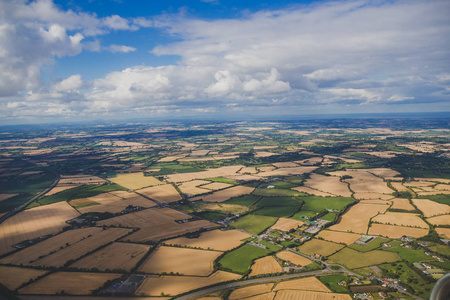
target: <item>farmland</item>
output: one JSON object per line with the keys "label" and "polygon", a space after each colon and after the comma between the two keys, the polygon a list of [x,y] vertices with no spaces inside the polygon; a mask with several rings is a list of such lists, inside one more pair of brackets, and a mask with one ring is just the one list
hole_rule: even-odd
{"label": "farmland", "polygon": [[243,274],[247,272],[255,259],[265,256],[271,251],[256,246],[250,245],[244,245],[228,253],[222,257],[219,261],[221,267],[231,271],[239,274]]}
{"label": "farmland", "polygon": [[190,201],[202,200],[208,202],[223,202],[231,198],[236,197],[243,195],[249,194],[253,192],[254,188],[242,186],[237,186],[215,192],[211,194],[205,196],[201,196],[195,197],[190,199]]}
{"label": "farmland", "polygon": [[307,277],[305,278],[290,280],[278,283],[275,287],[274,290],[296,290],[311,291],[326,292],[330,292],[330,290],[322,283],[317,279],[314,277]]}
{"label": "farmland", "polygon": [[305,266],[310,264],[313,262],[312,261],[304,257],[289,251],[284,250],[286,251],[277,252],[276,257],[277,257],[285,261],[287,261],[295,265],[301,266]]}
{"label": "farmland", "polygon": [[388,209],[389,205],[377,204],[364,204],[358,203],[350,208],[348,212],[344,214],[341,220],[335,225],[329,228],[332,230],[358,233],[364,234],[367,232],[370,219],[380,213],[384,213]]}
{"label": "farmland", "polygon": [[330,261],[340,264],[342,264],[351,269],[353,269],[385,263],[395,262],[400,260],[400,257],[395,253],[391,253],[384,251],[376,250],[365,252],[359,252],[349,248],[346,248],[329,257]]}
{"label": "farmland", "polygon": [[259,275],[264,274],[278,273],[282,271],[281,267],[277,261],[276,259],[275,259],[271,256],[267,256],[262,258],[256,259],[251,267],[251,271],[249,275],[250,276],[255,276]]}
{"label": "farmland", "polygon": [[271,291],[274,284],[273,283],[269,283],[267,284],[255,285],[247,287],[240,288],[235,290],[230,294],[229,299],[232,300],[238,300],[249,297],[261,294],[267,293]]}
{"label": "farmland", "polygon": [[305,254],[310,255],[317,253],[323,256],[328,256],[338,251],[344,247],[343,245],[330,242],[316,239],[307,242],[301,246],[299,247],[299,251]]}
{"label": "farmland", "polygon": [[111,181],[128,189],[134,190],[139,189],[150,186],[155,186],[161,184],[161,182],[155,178],[150,176],[146,176],[141,172],[137,172],[139,173],[119,174],[118,174],[116,178],[112,178],[110,179]]}
{"label": "farmland", "polygon": [[238,219],[238,220],[231,223],[232,226],[246,231],[253,234],[258,234],[274,224],[278,220],[276,219],[278,218],[269,216],[251,215],[247,215],[243,217]]}

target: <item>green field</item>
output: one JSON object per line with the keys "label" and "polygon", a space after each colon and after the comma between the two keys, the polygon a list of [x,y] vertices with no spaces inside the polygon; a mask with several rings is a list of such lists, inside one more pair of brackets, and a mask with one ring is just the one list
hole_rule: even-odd
{"label": "green field", "polygon": [[444,245],[440,245],[436,244],[438,245],[428,247],[429,250],[436,252],[443,255],[450,256],[450,247]]}
{"label": "green field", "polygon": [[394,248],[387,248],[386,251],[397,253],[401,256],[401,258],[410,263],[419,262],[423,260],[430,260],[431,258],[432,257],[426,255],[424,250],[417,250],[409,249],[401,247],[396,247]]}
{"label": "green field", "polygon": [[299,185],[288,181],[273,181],[275,182],[266,183],[262,185],[260,185],[260,188],[266,188],[269,186],[274,186],[275,188],[284,189],[290,189]]}
{"label": "green field", "polygon": [[293,190],[287,189],[280,189],[274,188],[270,189],[264,188],[258,188],[252,193],[253,195],[266,196],[305,196],[305,194]]}
{"label": "green field", "polygon": [[255,259],[263,257],[269,254],[271,250],[261,248],[256,246],[248,245],[244,245],[224,255],[218,262],[221,267],[229,270],[233,272],[241,274],[245,274],[249,269]]}
{"label": "green field", "polygon": [[276,207],[278,206],[283,207],[288,206],[292,206],[300,208],[302,202],[299,198],[291,197],[287,197],[281,196],[279,197],[264,197],[259,201],[255,204],[255,206],[260,208],[265,207]]}
{"label": "green field", "polygon": [[336,220],[338,215],[339,215],[339,213],[335,213],[331,212],[321,217],[320,218],[320,219],[325,220],[332,222]]}
{"label": "green field", "polygon": [[317,214],[316,212],[312,212],[301,210],[301,211],[297,213],[291,218],[304,221],[307,219],[303,218],[302,217],[302,216],[305,217],[313,218],[317,216]]}
{"label": "green field", "polygon": [[309,197],[304,197],[300,198],[304,201],[304,204],[302,210],[310,211],[319,212],[323,211],[327,209],[331,209],[344,210],[346,206],[354,202],[355,200],[351,198],[345,197],[327,197],[311,196],[307,196]]}
{"label": "green field", "polygon": [[228,204],[232,204],[241,205],[249,207],[250,206],[257,201],[262,198],[260,196],[246,195],[247,196],[235,197],[237,198],[232,198],[224,202],[224,203]]}
{"label": "green field", "polygon": [[278,218],[269,216],[253,215],[246,215],[246,216],[239,218],[237,221],[230,223],[230,225],[237,228],[242,229],[250,233],[257,235],[264,231],[266,229],[271,226],[276,222]]}
{"label": "green field", "polygon": [[299,207],[291,206],[279,206],[275,207],[264,207],[255,211],[251,214],[277,217],[288,217],[296,213],[299,209]]}
{"label": "green field", "polygon": [[365,252],[370,251],[376,249],[380,247],[382,243],[386,243],[390,241],[389,239],[381,238],[376,238],[374,239],[365,245],[352,244],[348,246],[350,248],[356,250],[360,252]]}
{"label": "green field", "polygon": [[348,290],[346,286],[344,286],[338,285],[339,282],[347,280],[347,276],[341,275],[332,275],[328,276],[324,276],[320,277],[317,278],[334,292],[339,293],[348,293]]}
{"label": "green field", "polygon": [[344,245],[339,244],[327,241],[315,239],[312,239],[301,246],[299,247],[299,251],[305,254],[310,255],[317,253],[323,256],[328,256],[338,251],[344,247]]}
{"label": "green field", "polygon": [[204,212],[199,212],[193,213],[196,215],[202,218],[213,221],[219,221],[224,219],[230,215],[223,213],[219,212],[207,211],[202,211]]}
{"label": "green field", "polygon": [[399,261],[400,257],[395,253],[378,250],[375,250],[367,252],[359,252],[355,250],[349,248],[345,248],[328,258],[330,261],[335,263],[344,265],[350,269],[355,269],[379,264]]}
{"label": "green field", "polygon": [[450,195],[446,195],[440,194],[441,195],[436,195],[418,196],[418,198],[420,198],[427,199],[444,204],[450,205]]}
{"label": "green field", "polygon": [[298,198],[281,196],[279,197],[264,197],[254,205],[257,209],[253,214],[270,216],[279,217],[286,217],[291,216],[300,210],[302,202]]}
{"label": "green field", "polygon": [[210,178],[206,179],[206,180],[214,182],[226,183],[234,185],[235,183],[236,185],[236,181],[231,179],[220,177],[216,177],[214,178]]}

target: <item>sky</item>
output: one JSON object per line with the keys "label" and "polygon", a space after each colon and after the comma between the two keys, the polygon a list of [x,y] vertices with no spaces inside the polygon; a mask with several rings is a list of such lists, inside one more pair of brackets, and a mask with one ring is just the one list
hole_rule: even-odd
{"label": "sky", "polygon": [[0,0],[0,124],[40,123],[62,121],[186,118],[198,119],[267,117],[321,114],[435,112],[450,111],[450,1],[444,0],[268,1],[239,0],[144,1],[130,0]]}

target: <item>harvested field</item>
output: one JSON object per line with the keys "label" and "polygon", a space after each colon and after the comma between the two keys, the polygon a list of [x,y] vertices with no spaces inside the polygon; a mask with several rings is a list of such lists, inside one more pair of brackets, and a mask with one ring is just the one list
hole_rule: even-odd
{"label": "harvested field", "polygon": [[260,167],[256,168],[260,171],[258,172],[267,172],[272,171],[276,168],[273,166],[266,166],[264,167]]}
{"label": "harvested field", "polygon": [[245,287],[234,290],[229,296],[229,300],[239,300],[245,298],[254,296],[270,292],[271,291],[274,284],[272,283],[265,283],[267,284],[262,284]]}
{"label": "harvested field", "polygon": [[264,177],[277,176],[299,175],[301,175],[307,173],[311,173],[319,167],[305,166],[300,166],[298,167],[280,168],[272,171],[262,172],[258,173],[258,176]]}
{"label": "harvested field", "polygon": [[253,265],[251,267],[251,271],[249,275],[250,276],[255,276],[263,274],[267,274],[278,273],[282,271],[282,269],[276,259],[271,256],[265,256],[267,257],[260,258],[255,260]]}
{"label": "harvested field", "polygon": [[65,190],[67,190],[79,186],[77,185],[70,185],[58,186],[58,185],[56,186],[45,194],[45,196],[50,196],[56,194]]}
{"label": "harvested field", "polygon": [[348,197],[352,194],[348,188],[347,183],[341,182],[339,177],[331,176],[326,176],[312,173],[309,179],[305,182],[305,186],[327,193],[338,196]]}
{"label": "harvested field", "polygon": [[418,209],[422,211],[425,217],[432,217],[437,215],[448,214],[450,213],[450,206],[445,204],[443,204],[426,199],[412,199],[412,200],[414,204]]}
{"label": "harvested field", "polygon": [[354,193],[354,195],[353,195],[355,199],[364,200],[388,200],[394,198],[394,196],[385,194],[377,193],[365,193],[362,192],[358,193]]}
{"label": "harvested field", "polygon": [[192,151],[190,155],[193,156],[203,156],[207,155],[210,151],[211,150],[194,150],[196,151]]}
{"label": "harvested field", "polygon": [[280,155],[277,153],[270,152],[264,151],[259,151],[257,152],[256,152],[254,156],[258,158],[265,157],[271,157],[269,156]]}
{"label": "harvested field", "polygon": [[321,157],[312,157],[314,158],[305,159],[300,161],[296,161],[296,163],[298,163],[302,165],[315,165],[322,162],[323,158]]}
{"label": "harvested field", "polygon": [[218,182],[215,182],[211,183],[201,186],[202,188],[210,190],[218,190],[227,188],[232,186],[231,184]]}
{"label": "harvested field", "polygon": [[417,180],[415,181],[411,181],[403,183],[404,186],[411,187],[428,187],[432,186],[436,184],[436,182],[429,181],[425,181]]}
{"label": "harvested field", "polygon": [[[371,169],[368,169],[369,172],[377,176],[379,176],[385,178],[392,177],[396,177],[400,175],[400,173],[394,170],[387,168],[375,168]],[[401,177],[397,177],[400,179],[401,179]]]}
{"label": "harvested field", "polygon": [[326,241],[316,239],[312,239],[299,247],[300,252],[311,256],[317,253],[323,256],[328,256],[336,252],[344,247],[344,245],[334,243]]}
{"label": "harvested field", "polygon": [[181,154],[183,155],[169,156],[165,157],[158,160],[158,162],[171,162],[175,161],[179,159],[181,159],[187,156],[189,154]]}
{"label": "harvested field", "polygon": [[58,186],[72,185],[76,185],[76,186],[80,185],[89,184],[102,184],[108,181],[106,181],[106,180],[96,176],[88,175],[61,175],[60,177],[60,181],[58,182]]}
{"label": "harvested field", "polygon": [[80,214],[66,202],[61,202],[25,210],[15,215],[0,224],[0,255],[14,250],[12,246],[23,241],[33,239],[42,236],[56,233],[66,226],[67,226],[66,221],[77,217]]}
{"label": "harvested field", "polygon": [[121,270],[129,272],[149,250],[151,247],[146,245],[123,243],[114,243],[72,264],[71,267],[88,270],[95,268],[102,271],[108,270]]}
{"label": "harvested field", "polygon": [[305,277],[305,278],[283,281],[279,283],[275,286],[274,291],[285,290],[297,290],[310,291],[325,292],[327,293],[331,291],[320,281],[317,278],[313,277]]}
{"label": "harvested field", "polygon": [[330,227],[331,230],[349,232],[353,232],[357,233],[366,234],[368,226],[370,219],[380,213],[384,213],[389,207],[389,205],[369,204],[364,204],[358,203],[350,208],[341,218],[338,224],[334,225]]}
{"label": "harvested field", "polygon": [[441,183],[450,184],[450,179],[440,178],[415,178],[416,180],[423,181],[439,182]]}
{"label": "harvested field", "polygon": [[49,272],[45,270],[38,270],[27,268],[10,267],[6,266],[0,266],[0,283],[10,290],[14,290],[19,287],[24,283],[28,282],[29,280],[34,279],[45,274]]}
{"label": "harvested field", "polygon": [[450,239],[450,228],[435,228],[436,233],[437,232],[439,236],[444,238],[446,239]]}
{"label": "harvested field", "polygon": [[162,184],[163,183],[154,177],[150,176],[144,176],[144,172],[136,172],[138,173],[119,174],[114,178],[110,178],[109,180],[128,189],[134,190],[139,189],[150,186],[154,186]]}
{"label": "harvested field", "polygon": [[93,235],[75,243],[64,248],[40,259],[30,264],[30,265],[34,266],[51,267],[61,267],[65,265],[68,261],[77,259],[91,251],[118,239],[131,232],[131,229],[115,228],[108,228],[110,229],[103,230]]}
{"label": "harvested field", "polygon": [[301,226],[305,223],[304,222],[293,219],[285,218],[279,218],[277,222],[270,228],[283,231],[288,231],[292,229],[296,229],[296,228]]}
{"label": "harvested field", "polygon": [[426,196],[442,194],[443,195],[449,195],[450,193],[450,191],[433,191],[431,192],[415,192],[420,196]]}
{"label": "harvested field", "polygon": [[401,192],[402,191],[409,191],[407,187],[406,187],[400,182],[391,182],[392,187],[394,187],[397,191]]}
{"label": "harvested field", "polygon": [[239,279],[242,276],[235,274],[222,271],[218,271],[207,277],[178,276],[175,276],[147,277],[139,287],[135,293],[135,295],[142,296],[159,296],[163,293],[166,295],[177,295],[192,290],[211,285],[222,282]]}
{"label": "harvested field", "polygon": [[232,204],[220,203],[202,202],[198,202],[197,201],[196,206],[197,211],[217,211],[236,214],[241,214],[246,212],[249,210],[247,206]]}
{"label": "harvested field", "polygon": [[409,199],[401,198],[396,198],[391,200],[393,204],[391,207],[393,209],[412,210],[410,211],[415,210],[415,209],[410,202]]}
{"label": "harvested field", "polygon": [[375,217],[371,220],[377,223],[388,224],[393,225],[413,227],[426,228],[427,230],[429,226],[421,219],[419,214],[406,213],[392,212],[387,212],[384,214],[380,214]]}
{"label": "harvested field", "polygon": [[139,206],[146,208],[153,207],[156,205],[154,202],[147,199],[138,194],[133,192],[123,191],[115,191],[111,192],[108,192],[111,194],[121,198],[125,200],[128,204],[128,205]]}
{"label": "harvested field", "polygon": [[307,187],[303,186],[299,186],[301,187],[296,187],[291,189],[299,192],[306,193],[312,195],[323,197],[332,196],[336,196],[334,195],[317,190]]}
{"label": "harvested field", "polygon": [[254,167],[244,167],[237,173],[244,174],[254,174],[258,173],[258,170]]}
{"label": "harvested field", "polygon": [[194,172],[190,173],[174,174],[167,176],[167,181],[170,182],[176,183],[190,181],[198,179],[202,179],[220,177],[234,176],[244,166],[240,165],[235,166],[229,166],[213,169],[209,169],[206,171]]}
{"label": "harvested field", "polygon": [[443,225],[450,225],[450,215],[439,215],[441,216],[432,217],[427,219],[428,222],[434,225],[440,226]]}
{"label": "harvested field", "polygon": [[146,208],[155,206],[157,204],[135,193],[130,192],[126,191],[115,191],[112,192],[100,194],[96,196],[85,198],[72,200],[69,203],[80,211],[80,213],[97,212],[106,212],[117,213],[122,211],[126,209],[129,205],[145,207]]}
{"label": "harvested field", "polygon": [[43,257],[48,255],[53,252],[59,251],[62,247],[66,247],[66,244],[72,245],[86,238],[91,235],[94,235],[102,231],[102,228],[94,227],[89,227],[91,228],[86,228],[66,231],[36,244],[32,246],[25,248],[20,251],[3,258],[0,261],[1,263],[6,264],[20,265],[21,264],[25,265],[29,265],[30,263],[39,259],[39,257]]}
{"label": "harvested field", "polygon": [[119,227],[123,226],[133,228],[140,228],[142,229],[126,237],[126,241],[137,242],[159,241],[161,239],[177,236],[198,230],[202,228],[208,228],[216,226],[216,224],[202,220],[183,223],[178,223],[174,220],[183,220],[190,219],[191,216],[169,208],[152,208],[116,217],[96,223],[100,226],[106,225]]}
{"label": "harvested field", "polygon": [[293,162],[276,162],[278,163],[273,163],[271,164],[278,168],[285,168],[298,167],[299,165]]}
{"label": "harvested field", "polygon": [[308,291],[283,290],[278,291],[274,300],[352,300],[351,296],[344,294],[331,293],[327,293]]}
{"label": "harvested field", "polygon": [[383,179],[376,176],[371,173],[372,169],[350,169],[346,171],[337,171],[329,174],[336,176],[342,176],[347,175],[353,177],[349,179],[345,179],[345,183],[346,182],[350,183],[350,188],[356,193],[371,193],[390,194],[394,191],[388,187],[386,183]]}
{"label": "harvested field", "polygon": [[238,230],[228,230],[224,231],[220,230],[215,230],[211,231],[207,231],[202,233],[199,238],[190,238],[182,237],[166,241],[164,243],[171,245],[175,245],[186,246],[196,248],[209,249],[221,251],[227,251],[237,247],[242,244],[242,240],[247,238],[251,236]]}
{"label": "harvested field", "polygon": [[39,294],[48,295],[60,293],[62,291],[72,295],[89,295],[94,290],[102,286],[107,281],[119,278],[122,274],[106,273],[97,273],[63,272],[58,272],[49,275],[19,290],[19,294]]}
{"label": "harvested field", "polygon": [[416,238],[422,237],[428,234],[428,229],[423,228],[419,228],[399,226],[392,225],[378,224],[373,223],[369,229],[368,234],[371,235],[376,235],[385,236],[391,238],[399,238],[403,236],[410,236]]}
{"label": "harvested field", "polygon": [[149,274],[174,273],[178,273],[182,275],[207,276],[213,272],[213,263],[216,258],[222,254],[222,252],[201,250],[196,249],[184,248],[161,246],[153,252],[139,268],[139,272],[143,272]]}
{"label": "harvested field", "polygon": [[310,264],[314,262],[300,255],[294,253],[287,250],[283,250],[285,251],[278,252],[275,256],[285,261],[287,261],[295,265],[301,266],[305,266]]}
{"label": "harvested field", "polygon": [[364,204],[382,204],[391,205],[392,203],[392,202],[385,200],[360,200],[359,203]]}
{"label": "harvested field", "polygon": [[239,186],[235,186],[224,190],[217,191],[209,195],[195,197],[188,200],[193,201],[201,200],[209,202],[223,202],[231,198],[252,193],[255,189],[251,187]]}
{"label": "harvested field", "polygon": [[[114,300],[170,300],[170,297],[118,297],[114,296]],[[23,295],[19,297],[22,300],[49,300],[48,296],[27,295]],[[80,296],[51,296],[50,300],[80,300]],[[105,300],[105,297],[99,296],[83,296],[83,300]]]}
{"label": "harvested field", "polygon": [[345,248],[329,257],[329,261],[346,266],[350,269],[354,269],[359,268],[370,266],[377,265],[384,263],[390,263],[402,260],[397,253],[389,252],[380,250],[376,250],[365,252],[359,252],[355,250],[349,248]]}
{"label": "harvested field", "polygon": [[347,232],[343,232],[327,230],[322,230],[317,236],[329,241],[337,243],[343,243],[347,245],[353,244],[355,241],[361,237],[361,234],[351,233]]}
{"label": "harvested field", "polygon": [[164,184],[166,185],[161,185],[145,188],[137,191],[141,194],[149,198],[157,201],[162,203],[166,203],[175,202],[181,200],[182,200],[182,198],[176,189],[170,184]]}
{"label": "harvested field", "polygon": [[207,184],[211,183],[209,182],[211,181],[201,180],[194,180],[192,181],[184,182],[178,186],[178,187],[182,193],[186,194],[195,195],[200,194],[207,193],[210,191],[199,186]]}
{"label": "harvested field", "polygon": [[19,194],[0,194],[0,202],[15,196]]}

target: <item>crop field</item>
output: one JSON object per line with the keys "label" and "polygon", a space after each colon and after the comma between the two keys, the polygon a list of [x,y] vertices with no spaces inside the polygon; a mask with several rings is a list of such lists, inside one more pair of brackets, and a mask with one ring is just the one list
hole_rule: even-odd
{"label": "crop field", "polygon": [[327,193],[337,196],[348,197],[352,194],[348,188],[347,183],[341,182],[339,177],[331,176],[326,176],[312,173],[309,180],[308,178],[305,183],[305,186]]}
{"label": "crop field", "polygon": [[213,272],[213,261],[223,252],[184,248],[161,246],[152,253],[140,267],[139,271],[149,274],[174,273],[178,273],[182,275],[207,276]]}
{"label": "crop field", "polygon": [[244,230],[252,234],[258,235],[259,234],[269,227],[271,227],[277,221],[276,217],[267,216],[253,215],[247,215],[240,218],[236,221],[231,222],[230,225],[237,228]]}
{"label": "crop field", "polygon": [[359,193],[354,193],[353,195],[355,199],[362,200],[378,200],[380,201],[385,200],[389,200],[393,198],[394,198],[394,196],[386,194],[376,193],[367,193],[361,192]]}
{"label": "crop field", "polygon": [[401,198],[395,198],[391,200],[393,204],[392,203],[391,209],[395,209],[410,210],[410,211],[415,210],[415,209],[410,202],[409,199]]}
{"label": "crop field", "polygon": [[182,198],[176,189],[170,184],[166,184],[164,185],[160,185],[146,188],[139,190],[138,189],[138,193],[143,195],[149,198],[157,201],[163,203],[168,203],[178,201],[182,199]]}
{"label": "crop field", "polygon": [[279,218],[277,222],[270,228],[272,228],[277,230],[286,231],[286,232],[292,229],[296,229],[296,228],[301,226],[305,223],[304,222],[293,219],[285,218]]}
{"label": "crop field", "polygon": [[262,172],[258,173],[258,176],[264,177],[281,176],[297,175],[301,175],[312,172],[318,168],[319,167],[307,166],[300,166],[296,167],[280,168],[270,171]]}
{"label": "crop field", "polygon": [[275,259],[271,256],[267,256],[262,258],[256,259],[251,267],[251,271],[249,275],[250,276],[255,276],[265,274],[269,274],[278,273],[282,271],[282,269],[276,259]]}
{"label": "crop field", "polygon": [[274,300],[312,300],[310,299],[317,300],[352,300],[351,296],[346,294],[328,293],[308,291],[290,290],[281,290],[278,291]]}
{"label": "crop field", "polygon": [[446,239],[450,239],[450,228],[435,228],[435,229],[439,236],[444,238]]}
{"label": "crop field", "polygon": [[261,196],[251,195],[245,195],[247,196],[243,196],[230,199],[225,202],[228,204],[232,204],[241,205],[249,207],[250,206],[254,203],[261,199]]}
{"label": "crop field", "polygon": [[366,234],[368,226],[370,219],[380,213],[384,213],[389,207],[389,205],[369,204],[364,204],[358,203],[350,208],[341,218],[341,219],[337,224],[330,227],[331,230],[357,233]]}
{"label": "crop field", "polygon": [[182,193],[186,194],[195,195],[200,194],[207,193],[210,191],[209,190],[199,186],[207,184],[211,183],[209,182],[211,181],[201,180],[194,180],[192,181],[184,182],[178,185],[178,187]]}
{"label": "crop field", "polygon": [[187,154],[181,154],[183,155],[179,155],[169,156],[159,159],[158,162],[170,162],[177,161],[175,160],[181,159],[187,156]]}
{"label": "crop field", "polygon": [[439,226],[446,225],[450,225],[450,215],[439,215],[441,216],[430,217],[432,218],[427,218],[427,221],[432,224],[435,225]]}
{"label": "crop field", "polygon": [[417,238],[424,236],[428,234],[428,229],[422,228],[409,227],[390,225],[382,224],[378,224],[372,223],[367,234],[372,235],[378,235],[387,237],[392,238],[399,238],[403,236],[409,236]]}
{"label": "crop field", "polygon": [[273,196],[305,196],[305,194],[294,190],[286,189],[274,188],[270,189],[264,188],[257,188],[253,193],[253,195],[266,196],[270,197]]}
{"label": "crop field", "polygon": [[349,245],[348,247],[354,250],[361,252],[365,252],[377,249],[378,248],[380,248],[382,243],[386,243],[390,241],[389,239],[381,238],[380,239],[379,237],[372,240],[366,244],[362,245],[354,244]]}
{"label": "crop field", "polygon": [[331,291],[321,282],[321,281],[314,277],[305,277],[305,278],[283,281],[279,283],[275,286],[274,291],[285,290],[297,290],[310,291],[325,292],[327,293]]}
{"label": "crop field", "polygon": [[216,226],[216,224],[203,220],[193,221],[185,223],[178,223],[174,220],[183,220],[190,219],[191,216],[169,208],[152,208],[116,217],[96,223],[100,226],[110,226],[136,228],[140,228],[140,230],[126,237],[126,241],[139,242],[158,241],[165,238],[173,237],[191,232],[196,231],[202,228],[208,228]]}
{"label": "crop field", "polygon": [[425,217],[432,217],[438,215],[446,214],[450,214],[450,206],[445,204],[443,204],[426,199],[412,199],[412,200],[414,204],[418,209],[422,211]]}
{"label": "crop field", "polygon": [[178,276],[147,277],[139,287],[135,293],[138,296],[150,296],[173,295],[177,295],[192,290],[222,282],[224,282],[238,279],[242,276],[235,274],[222,271],[218,271],[207,277]]}
{"label": "crop field", "polygon": [[0,266],[0,283],[10,290],[14,290],[23,284],[27,282],[32,279],[34,279],[49,272],[45,270],[39,270],[27,268],[23,268],[4,266]]}
{"label": "crop field", "polygon": [[102,286],[107,281],[119,278],[122,274],[107,273],[61,272],[56,272],[45,277],[19,290],[19,294],[37,294],[48,295],[57,294],[63,291],[72,295],[89,295],[94,290]]}
{"label": "crop field", "polygon": [[339,171],[331,173],[331,175],[338,176],[342,176],[347,175],[353,177],[344,181],[350,183],[350,188],[356,193],[371,193],[390,194],[394,191],[389,188],[384,180],[370,173],[372,169],[350,169],[346,171]]}
{"label": "crop field", "polygon": [[[129,193],[125,191],[116,191],[118,192],[105,193],[95,196],[87,198],[80,199],[76,199],[68,202],[73,206],[82,214],[90,212],[104,212],[117,213],[122,211],[130,205],[136,206],[149,207],[156,206],[155,203],[137,194],[133,193]],[[130,197],[128,199],[120,197],[122,196]]]}
{"label": "crop field", "polygon": [[233,187],[218,191],[208,195],[195,197],[188,200],[192,201],[196,201],[202,199],[203,201],[210,202],[223,202],[230,199],[231,198],[240,196],[252,193],[255,189],[251,187],[239,186],[235,186]]}
{"label": "crop field", "polygon": [[170,182],[177,183],[195,180],[198,179],[203,179],[221,177],[235,176],[240,169],[245,166],[239,165],[235,166],[227,166],[214,169],[210,169],[205,171],[187,173],[167,175],[167,181]]}
{"label": "crop field", "polygon": [[267,293],[271,291],[274,284],[272,283],[265,283],[267,284],[262,284],[245,287],[234,290],[229,296],[229,300],[239,300],[245,298],[262,294]]}
{"label": "crop field", "polygon": [[310,264],[314,262],[302,256],[286,250],[279,252],[275,256],[285,261],[287,261],[295,265],[301,266],[305,266]]}
{"label": "crop field", "polygon": [[376,250],[365,252],[359,252],[355,250],[349,248],[345,248],[328,258],[330,261],[335,263],[344,265],[350,269],[353,269],[385,263],[389,263],[399,261],[400,257],[395,253],[380,250]]}
{"label": "crop field", "polygon": [[223,182],[211,182],[213,183],[206,184],[202,186],[202,188],[210,190],[218,190],[228,188],[232,186],[231,184]]}
{"label": "crop field", "polygon": [[258,173],[258,170],[254,167],[244,167],[237,173],[244,174],[254,174]]}
{"label": "crop field", "polygon": [[327,230],[322,230],[317,236],[322,238],[325,240],[337,243],[342,243],[348,245],[353,244],[356,240],[360,238],[362,236],[359,234],[351,233],[347,232],[343,232]]}
{"label": "crop field", "polygon": [[221,203],[201,202],[196,202],[195,207],[196,211],[218,211],[228,213],[237,214],[241,214],[246,212],[250,209],[248,207],[241,205]]}
{"label": "crop field", "polygon": [[317,190],[304,186],[299,186],[301,187],[296,187],[291,189],[299,192],[304,193],[311,195],[323,197],[335,196],[335,195]]}
{"label": "crop field", "polygon": [[186,246],[194,248],[209,249],[221,251],[227,251],[237,247],[242,244],[242,240],[250,237],[250,235],[242,232],[238,230],[213,230],[201,233],[200,237],[196,238],[192,238],[182,237],[166,241],[165,240],[165,244],[172,245]]}
{"label": "crop field", "polygon": [[377,223],[393,225],[424,228],[428,229],[428,224],[420,218],[419,214],[406,213],[392,212],[387,212],[384,214],[380,214],[375,217],[371,220]]}
{"label": "crop field", "polygon": [[276,162],[278,163],[273,163],[271,164],[278,168],[287,168],[298,167],[299,165],[293,162]]}
{"label": "crop field", "polygon": [[114,243],[85,257],[71,265],[71,267],[88,270],[95,268],[102,271],[108,270],[121,270],[129,272],[149,250],[151,246],[125,243]]}
{"label": "crop field", "polygon": [[22,241],[37,238],[46,235],[56,233],[66,226],[67,226],[66,221],[79,216],[79,213],[66,202],[60,202],[23,211],[8,219],[0,225],[0,255],[7,253],[13,250],[12,246]]}
{"label": "crop field", "polygon": [[118,239],[131,232],[131,229],[113,228],[108,228],[110,229],[103,230],[97,233],[79,241],[66,247],[33,262],[29,265],[35,266],[48,267],[61,267],[71,260],[77,259],[91,251]]}
{"label": "crop field", "polygon": [[109,180],[115,183],[128,189],[134,190],[139,189],[150,186],[154,186],[162,184],[159,180],[154,177],[150,176],[144,176],[144,172],[136,172],[138,173],[119,174],[114,178],[110,178]]}
{"label": "crop field", "polygon": [[344,247],[344,245],[338,244],[331,242],[316,239],[312,239],[299,247],[299,251],[302,253],[312,256],[313,254],[317,253],[323,256],[328,256],[336,252]]}
{"label": "crop field", "polygon": [[400,192],[403,191],[408,191],[410,190],[406,187],[400,182],[393,182],[395,181],[391,182],[392,187],[396,189],[396,190]]}
{"label": "crop field", "polygon": [[113,191],[108,193],[121,198],[125,200],[128,205],[139,206],[146,208],[148,208],[152,207],[156,205],[154,202],[147,199],[138,194],[133,192],[123,191]]}
{"label": "crop field", "polygon": [[[371,168],[373,169],[368,169],[367,171],[377,176],[379,176],[385,178],[396,177],[400,175],[400,173],[394,170],[387,168]],[[397,177],[400,179],[401,179],[401,177]]]}
{"label": "crop field", "polygon": [[327,209],[333,209],[342,210],[348,205],[354,202],[353,198],[343,197],[327,197],[307,196],[309,197],[304,197],[300,198],[304,201],[304,205],[302,206],[302,210],[319,212],[323,211]]}
{"label": "crop field", "polygon": [[43,257],[53,252],[59,251],[61,247],[65,248],[67,243],[70,245],[74,244],[90,236],[90,235],[94,235],[102,231],[102,228],[94,227],[86,228],[67,231],[40,242],[32,246],[23,249],[1,259],[0,260],[1,263],[6,264],[21,265],[19,264],[28,265],[32,262],[39,259],[39,257]]}
{"label": "crop field", "polygon": [[266,256],[270,251],[270,250],[247,244],[240,247],[232,251],[227,253],[219,260],[219,264],[224,268],[236,273],[243,274],[247,272],[252,264],[253,260]]}

